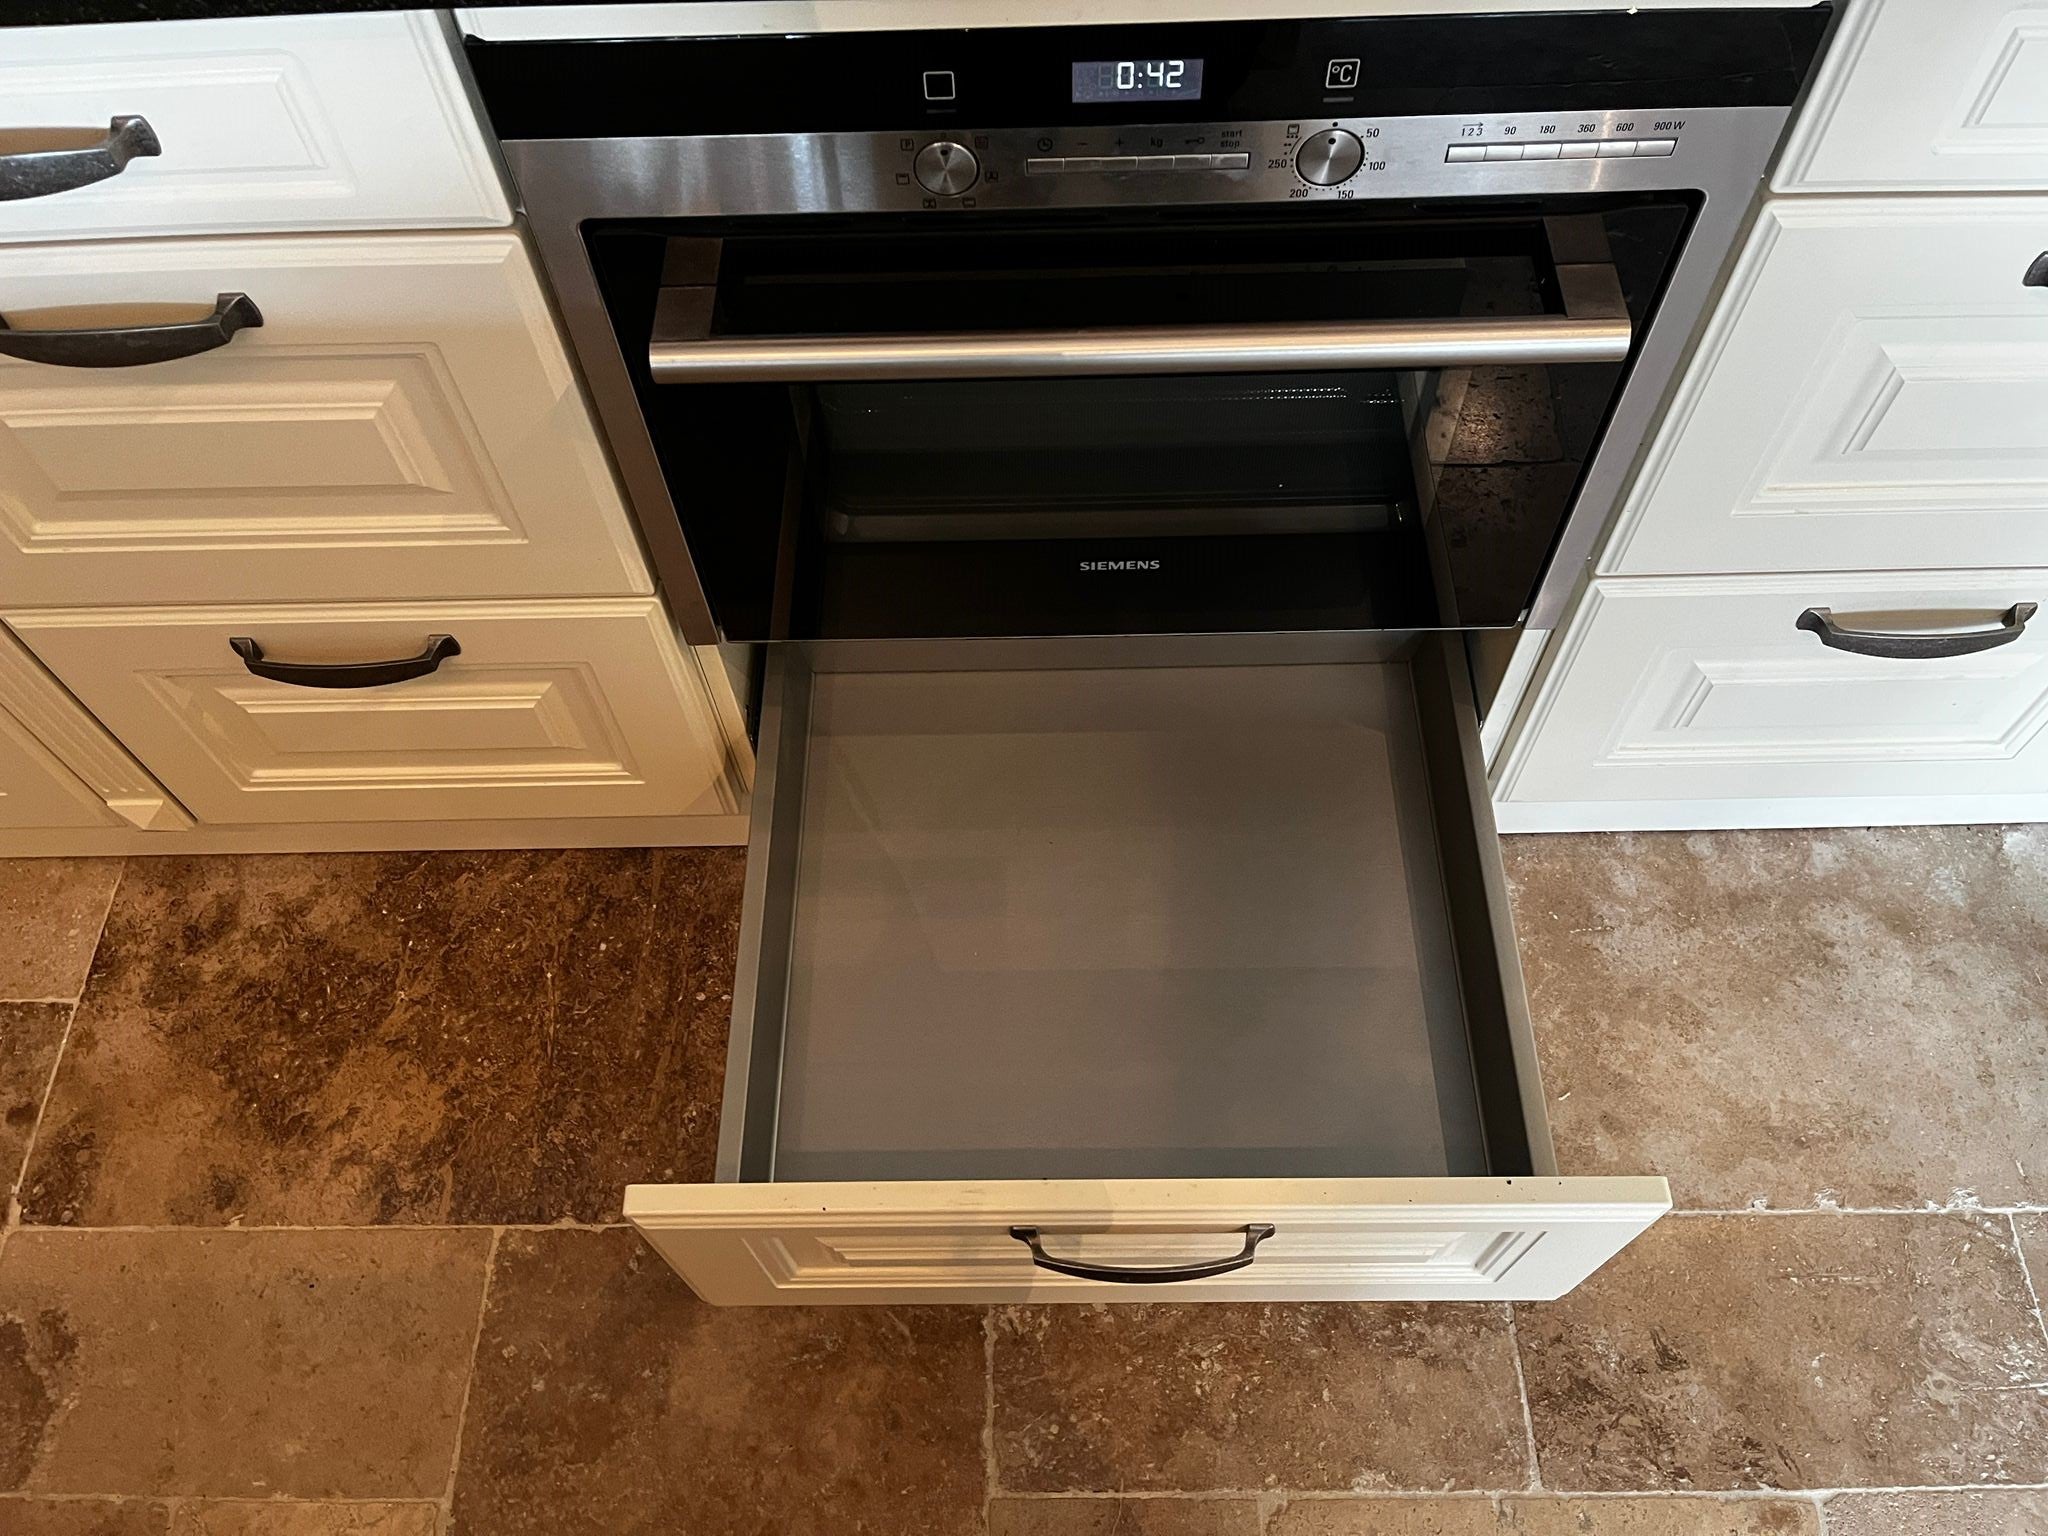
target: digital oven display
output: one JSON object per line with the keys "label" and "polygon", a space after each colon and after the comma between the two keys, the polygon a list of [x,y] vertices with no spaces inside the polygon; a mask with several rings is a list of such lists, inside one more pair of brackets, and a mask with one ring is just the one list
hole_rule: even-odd
{"label": "digital oven display", "polygon": [[1203,60],[1195,59],[1131,59],[1073,63],[1072,68],[1072,98],[1075,103],[1127,101],[1197,100],[1201,95]]}

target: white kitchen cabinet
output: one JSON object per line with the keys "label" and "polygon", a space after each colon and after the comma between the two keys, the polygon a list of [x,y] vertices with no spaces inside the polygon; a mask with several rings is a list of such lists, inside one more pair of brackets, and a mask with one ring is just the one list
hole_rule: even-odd
{"label": "white kitchen cabinet", "polygon": [[2048,0],[1853,0],[1780,159],[1772,184],[1780,192],[2048,190]]}
{"label": "white kitchen cabinet", "polygon": [[207,316],[221,294],[246,294],[262,318],[208,352],[135,366],[79,367],[0,356],[0,598],[9,606],[648,593],[654,590],[606,456],[520,234],[507,231],[123,242],[0,248],[0,314],[25,343],[52,329],[103,331]]}
{"label": "white kitchen cabinet", "polygon": [[[708,793],[728,813],[740,804],[727,770],[725,739],[696,653],[681,645],[657,598],[515,602],[48,610],[5,614],[9,627],[204,825],[324,823],[682,815],[700,809]],[[230,641],[255,641],[257,665],[392,663],[421,655],[435,635],[454,637],[454,649],[432,670],[400,682],[311,685],[259,677]]]}
{"label": "white kitchen cabinet", "polygon": [[2048,249],[2048,197],[1778,200],[1765,209],[1597,565],[1608,575],[1809,570],[2048,566],[2048,286],[2028,286],[2023,278]]}
{"label": "white kitchen cabinet", "polygon": [[155,146],[94,181],[83,179],[121,159],[58,166],[46,157],[32,169],[57,189],[0,201],[0,242],[275,230],[504,225],[511,216],[494,160],[459,77],[451,39],[436,12],[153,21],[131,24],[8,29],[0,50],[0,182],[32,168],[7,157],[88,149],[105,142],[116,119],[142,118],[149,133],[126,130],[127,143]]}
{"label": "white kitchen cabinet", "polygon": [[[1532,699],[1496,773],[1496,814],[1503,831],[2048,819],[2048,622],[2017,605],[2048,605],[2048,570],[1895,574],[1885,573],[1595,581],[1547,656]],[[2024,629],[2008,644],[1953,657],[1891,659],[1831,649],[1798,624],[1808,608],[1826,609],[1842,627],[1907,634]]]}
{"label": "white kitchen cabinet", "polygon": [[190,821],[163,791],[47,673],[13,637],[0,628],[0,828],[10,831],[73,828],[178,829]]}

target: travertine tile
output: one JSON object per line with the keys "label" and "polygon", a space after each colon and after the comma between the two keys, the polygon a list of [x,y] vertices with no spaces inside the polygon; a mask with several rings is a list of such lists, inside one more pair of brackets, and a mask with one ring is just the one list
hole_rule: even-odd
{"label": "travertine tile", "polygon": [[0,1256],[0,1487],[44,1493],[431,1498],[446,1488],[482,1289],[488,1234],[480,1232],[71,1233],[14,1232]]}
{"label": "travertine tile", "polygon": [[2048,1200],[2048,1014],[2048,826],[1512,837],[1505,844],[1558,1156],[1566,1173],[1665,1173],[1681,1206],[1905,1207],[1947,1203],[1960,1190],[1993,1204]]}
{"label": "travertine tile", "polygon": [[104,916],[123,867],[119,859],[0,859],[0,1000],[68,1000],[76,998],[85,979]]}
{"label": "travertine tile", "polygon": [[435,1536],[440,1506],[429,1503],[310,1503],[290,1501],[204,1501],[181,1503],[173,1517],[168,1536]]}
{"label": "travertine tile", "polygon": [[914,1536],[965,1536],[980,1529],[984,1495],[985,1347],[982,1315],[972,1308],[713,1308],[701,1302],[630,1230],[511,1232],[501,1238],[464,1432],[452,1527],[463,1536],[634,1536],[638,1533]]}
{"label": "travertine tile", "polygon": [[988,1536],[1260,1536],[1259,1504],[1255,1499],[1217,1499],[1169,1497],[1133,1498],[1004,1497],[990,1501]]}
{"label": "travertine tile", "polygon": [[740,849],[136,860],[118,894],[24,1186],[25,1220],[43,1224],[321,1224],[615,1219],[624,1185],[637,1179],[708,1180],[712,1169],[743,861]]}
{"label": "travertine tile", "polygon": [[2048,1493],[2034,1489],[1836,1495],[1825,1505],[1827,1536],[2039,1536],[2048,1531]]}
{"label": "travertine tile", "polygon": [[0,1215],[16,1185],[71,1010],[70,1004],[0,1003]]}
{"label": "travertine tile", "polygon": [[996,1481],[1005,1490],[1109,1492],[1166,1490],[1514,1488],[1527,1483],[1525,1439],[1505,1310],[1500,1306],[1156,1304],[1100,1307],[1052,1306],[1005,1309],[993,1319]]}
{"label": "travertine tile", "polygon": [[0,1496],[0,1532],[7,1536],[169,1536],[171,1512],[169,1504],[156,1500],[58,1499]]}
{"label": "travertine tile", "polygon": [[1517,1496],[1508,1498],[1324,1500],[1293,1501],[1277,1511],[1267,1525],[1265,1536],[1818,1536],[1818,1508],[1810,1501],[1702,1496],[1585,1498]]}
{"label": "travertine tile", "polygon": [[2048,1480],[2048,1347],[2034,1319],[2009,1228],[2001,1216],[1817,1215],[1667,1218],[1559,1302],[1517,1306],[1519,1335],[1544,1484],[1556,1489],[1625,1491],[1693,1488],[1911,1486]]}

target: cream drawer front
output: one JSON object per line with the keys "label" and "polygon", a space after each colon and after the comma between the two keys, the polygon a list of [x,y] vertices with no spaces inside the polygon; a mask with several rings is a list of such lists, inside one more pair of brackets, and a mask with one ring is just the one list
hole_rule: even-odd
{"label": "cream drawer front", "polygon": [[[695,655],[681,646],[656,598],[559,602],[58,611],[9,614],[6,621],[37,656],[205,824],[681,814],[710,794],[737,808],[724,783],[723,743]],[[229,640],[253,639],[266,663],[385,663],[418,656],[436,634],[453,636],[459,650],[426,675],[376,686],[304,686],[254,676]]]}
{"label": "cream drawer front", "polygon": [[1843,192],[1894,190],[2048,190],[2048,0],[1854,0],[1772,178],[1775,189],[1790,192]]}
{"label": "cream drawer front", "polygon": [[[722,1305],[1148,1300],[1541,1300],[1562,1296],[1669,1208],[1662,1179],[1549,1179],[1526,1180],[1402,1179],[1304,1180],[1257,1179],[638,1186],[629,1191],[624,1213],[706,1301]],[[1198,1265],[1243,1255],[1260,1226],[1273,1231],[1250,1246],[1251,1264],[1209,1277],[1134,1284],[1062,1273],[1036,1264],[1017,1227],[1034,1228],[1047,1258],[1127,1271]]]}
{"label": "cream drawer front", "polygon": [[[14,189],[0,204],[0,241],[307,229],[504,225],[511,214],[440,20],[425,10],[408,14],[304,16],[11,29],[0,52],[0,189]],[[113,153],[58,162],[52,152],[99,147],[122,118],[141,118],[148,128],[120,135]]]}
{"label": "cream drawer front", "polygon": [[2048,251],[2048,198],[1777,201],[1765,211],[1598,565],[1608,574],[2048,566],[2048,287],[2025,285],[2028,269]]}
{"label": "cream drawer front", "polygon": [[634,1186],[625,1212],[699,1293],[716,1304],[921,1302],[1548,1298],[1572,1288],[1669,1206],[1662,1178],[1557,1178],[1460,650],[1433,637],[1396,652],[1317,664],[816,672],[782,646],[768,664],[716,1184]]}
{"label": "cream drawer front", "polygon": [[[1904,634],[1995,630],[2016,603],[2048,603],[2048,571],[1890,577],[1845,576],[1595,582],[1575,615],[1499,772],[1500,822],[1508,831],[1553,826],[1826,824],[1863,820],[2007,819],[2031,796],[2048,811],[2048,623],[2036,614],[2014,642],[1952,658],[1890,659],[1834,650],[1797,625],[1808,607],[1828,609],[1839,626]],[[1627,803],[1718,802],[1703,821],[1634,819]],[[1981,818],[1914,815],[1913,800],[1953,803],[1984,796]],[[1548,801],[1595,807],[1588,820],[1555,824],[1519,811]],[[1793,802],[1792,809],[1745,821],[1764,802]]]}
{"label": "cream drawer front", "polygon": [[0,590],[11,605],[292,600],[645,593],[654,589],[521,237],[505,232],[0,248],[0,312],[14,328],[106,329],[207,315],[221,293],[246,293],[262,318],[207,352],[138,366],[82,367],[0,356]]}

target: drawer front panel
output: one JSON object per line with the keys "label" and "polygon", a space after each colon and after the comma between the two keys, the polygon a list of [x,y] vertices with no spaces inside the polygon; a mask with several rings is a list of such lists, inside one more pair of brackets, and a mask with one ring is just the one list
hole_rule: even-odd
{"label": "drawer front panel", "polygon": [[200,354],[128,367],[74,367],[0,356],[0,587],[14,605],[128,602],[642,593],[653,591],[604,454],[520,237],[501,233],[162,242],[0,250],[0,311],[14,327],[99,331],[206,315],[222,293],[248,294],[262,319]]}
{"label": "drawer front panel", "polygon": [[1776,190],[1791,192],[1910,190],[2048,190],[2048,0],[1855,0],[1772,180]]}
{"label": "drawer front panel", "polygon": [[[673,814],[738,808],[724,781],[724,749],[697,659],[677,642],[658,599],[618,599],[525,604],[382,605],[327,609],[284,608],[55,611],[7,616],[16,634],[203,822],[220,824]],[[229,641],[253,638],[267,661],[356,665],[414,657],[433,634],[452,635],[460,650],[426,675],[371,687],[306,686],[254,676]]]}
{"label": "drawer front panel", "polygon": [[1922,569],[2048,565],[2048,291],[2022,280],[2048,247],[2048,199],[1776,203],[1765,213],[1599,564],[1606,574],[1724,573],[1779,570]]}
{"label": "drawer front panel", "polygon": [[[1550,1300],[1577,1285],[1669,1207],[1663,1179],[1298,1179],[1269,1179],[662,1185],[629,1187],[625,1214],[704,1299],[719,1305],[1244,1300]],[[1141,1285],[1065,1275],[1038,1266],[1012,1226],[1034,1227],[1049,1258],[1139,1271],[1226,1258],[1243,1250],[1247,1225],[1272,1226],[1245,1267],[1212,1277]]]}
{"label": "drawer front panel", "polygon": [[0,63],[0,156],[89,145],[118,117],[143,117],[159,151],[129,158],[114,175],[0,203],[0,241],[270,230],[504,225],[510,210],[437,17],[419,13],[204,20],[13,30]]}
{"label": "drawer front panel", "polygon": [[1898,578],[1833,576],[1752,578],[1745,581],[1596,581],[1571,624],[1500,774],[1499,795],[1505,803],[1810,800],[1824,822],[1826,803],[1872,797],[2048,796],[2048,626],[2037,614],[2014,642],[1966,655],[1901,659],[1847,653],[1796,627],[1807,608],[1824,608],[1845,628],[1901,633],[1993,629],[2015,604],[2048,602],[2048,571]]}

